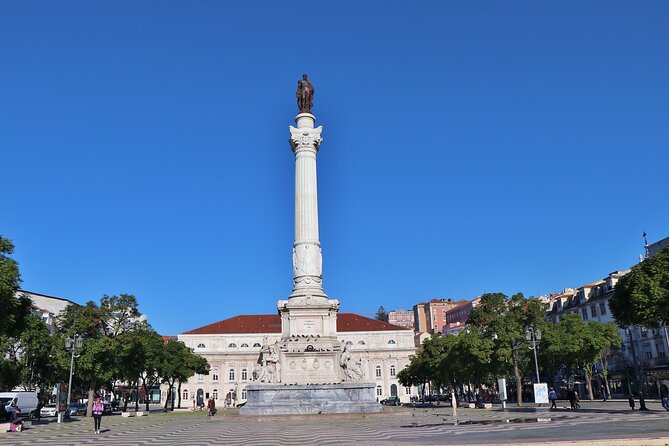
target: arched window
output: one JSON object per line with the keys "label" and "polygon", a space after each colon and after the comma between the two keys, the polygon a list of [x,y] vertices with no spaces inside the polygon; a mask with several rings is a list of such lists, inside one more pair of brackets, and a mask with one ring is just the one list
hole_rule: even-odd
{"label": "arched window", "polygon": [[218,369],[213,369],[212,372],[212,380],[214,381],[218,381],[219,379],[219,373]]}
{"label": "arched window", "polygon": [[214,389],[212,393],[212,396],[214,400],[218,400],[218,390],[216,389]]}
{"label": "arched window", "polygon": [[230,381],[234,381],[235,379],[235,371],[234,369],[230,369],[229,372],[229,379]]}
{"label": "arched window", "polygon": [[234,343],[230,343],[228,346],[228,348],[237,348],[237,345]]}
{"label": "arched window", "polygon": [[353,342],[352,341],[348,341],[347,340],[346,345],[353,345]]}
{"label": "arched window", "polygon": [[390,368],[390,375],[391,377],[395,377],[396,375],[396,369],[394,365],[391,365]]}
{"label": "arched window", "polygon": [[382,388],[381,386],[377,386],[376,389],[376,395],[378,396],[382,396]]}
{"label": "arched window", "polygon": [[382,376],[382,371],[381,366],[376,366],[375,371],[376,376],[377,378],[381,378]]}
{"label": "arched window", "polygon": [[396,345],[396,341],[392,339],[388,341],[388,345]]}
{"label": "arched window", "polygon": [[250,346],[246,343],[242,343],[240,347],[243,348],[247,348]]}
{"label": "arched window", "polygon": [[358,345],[364,345],[366,344],[364,340],[359,340],[358,343]]}
{"label": "arched window", "polygon": [[203,343],[199,343],[197,346],[197,348],[205,348],[205,344]]}
{"label": "arched window", "polygon": [[243,381],[247,381],[248,379],[248,373],[247,369],[242,369],[241,374],[241,380]]}
{"label": "arched window", "polygon": [[254,343],[253,346],[255,348],[259,348],[261,347],[260,343]]}
{"label": "arched window", "polygon": [[183,389],[182,394],[182,399],[184,400],[188,400],[189,398],[189,393],[187,389]]}
{"label": "arched window", "polygon": [[247,392],[245,388],[243,390],[242,388],[241,394],[241,398],[242,400],[246,400],[247,398]]}

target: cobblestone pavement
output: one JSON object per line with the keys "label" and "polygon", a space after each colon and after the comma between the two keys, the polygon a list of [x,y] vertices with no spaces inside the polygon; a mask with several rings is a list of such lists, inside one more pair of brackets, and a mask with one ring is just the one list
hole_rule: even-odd
{"label": "cobblestone pavement", "polygon": [[53,423],[32,426],[20,433],[0,433],[0,445],[48,445],[71,446],[104,444],[117,445],[207,445],[381,445],[494,444],[550,443],[560,440],[592,445],[635,444],[669,444],[669,414],[658,406],[647,412],[632,411],[622,403],[583,403],[583,408],[577,412],[564,409],[553,411],[543,408],[510,408],[506,410],[459,409],[458,418],[453,418],[450,407],[434,408],[387,407],[382,414],[358,415],[303,416],[258,418],[239,416],[237,410],[222,410],[214,417],[207,417],[205,412],[168,413],[154,412],[148,417],[124,418],[118,415],[103,417],[101,435],[94,435],[92,419],[80,418],[61,424]]}

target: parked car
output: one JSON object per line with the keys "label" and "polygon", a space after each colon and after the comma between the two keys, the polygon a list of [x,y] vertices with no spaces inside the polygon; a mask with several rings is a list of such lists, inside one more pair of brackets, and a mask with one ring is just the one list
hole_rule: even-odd
{"label": "parked car", "polygon": [[73,403],[69,405],[68,410],[70,416],[84,416],[86,415],[87,407],[85,404],[77,403]]}
{"label": "parked car", "polygon": [[57,405],[55,404],[48,404],[41,409],[40,412],[41,417],[53,417],[57,416],[58,410]]}
{"label": "parked car", "polygon": [[381,404],[386,405],[400,406],[401,404],[399,397],[395,396],[390,396],[380,401]]}
{"label": "parked car", "polygon": [[36,415],[36,412],[38,401],[36,392],[16,391],[18,392],[0,392],[0,403],[4,406],[11,406],[20,410],[17,416],[26,417],[30,417]]}

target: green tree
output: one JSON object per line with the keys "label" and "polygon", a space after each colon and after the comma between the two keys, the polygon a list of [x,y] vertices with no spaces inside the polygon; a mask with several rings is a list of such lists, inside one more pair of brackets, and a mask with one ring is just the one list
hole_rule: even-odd
{"label": "green tree", "polygon": [[[76,363],[76,372],[79,379],[87,382],[88,404],[88,416],[92,416],[92,404],[96,390],[102,386],[110,387],[116,379],[137,380],[141,372],[132,361],[136,360],[139,348],[136,344],[126,345],[123,341],[128,339],[129,333],[147,328],[146,322],[139,320],[140,314],[135,296],[125,294],[117,296],[102,296],[99,306],[91,300],[82,306],[70,305],[58,317],[58,331],[63,338],[77,334],[83,337],[84,343]],[[69,355],[61,355],[61,361],[68,360],[65,368],[69,370]]]}
{"label": "green tree", "polygon": [[545,312],[544,305],[536,299],[525,299],[521,292],[509,298],[501,293],[484,294],[480,300],[479,305],[473,309],[466,325],[476,327],[483,337],[493,340],[494,346],[491,358],[491,369],[497,373],[513,375],[516,382],[517,406],[522,405],[522,391],[523,375],[531,365],[531,361],[527,351],[528,342],[525,338],[525,328],[531,326],[541,329],[546,325],[543,319]]}
{"label": "green tree", "polygon": [[669,323],[669,246],[654,256],[634,266],[629,273],[620,278],[615,288],[615,292],[609,301],[609,307],[617,323],[623,328],[632,325],[640,325],[651,328],[655,328]]}
{"label": "green tree", "polygon": [[15,260],[9,257],[14,251],[14,246],[11,240],[5,238],[0,235],[0,336],[14,336],[20,334],[27,322],[26,320],[30,314],[31,306],[31,300],[19,293],[19,288],[21,281],[18,264]]}
{"label": "green tree", "polygon": [[388,314],[383,306],[380,306],[377,311],[375,317],[376,319],[384,322],[388,322]]}
{"label": "green tree", "polygon": [[209,373],[209,366],[206,360],[200,356],[193,353],[193,351],[184,345],[181,341],[170,339],[164,345],[164,350],[163,359],[157,367],[157,373],[161,378],[162,382],[168,385],[167,397],[165,401],[164,411],[168,411],[168,403],[171,403],[171,410],[174,410],[175,401],[172,397],[175,384],[185,381],[196,373],[206,375]]}

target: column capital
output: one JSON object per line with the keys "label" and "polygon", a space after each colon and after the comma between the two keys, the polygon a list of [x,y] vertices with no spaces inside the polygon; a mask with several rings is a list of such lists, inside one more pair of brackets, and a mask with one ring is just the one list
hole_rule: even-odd
{"label": "column capital", "polygon": [[296,154],[301,151],[310,151],[315,153],[317,152],[322,141],[321,132],[322,134],[322,126],[315,128],[296,128],[290,125],[289,128],[291,135],[289,140],[291,145],[292,151]]}

